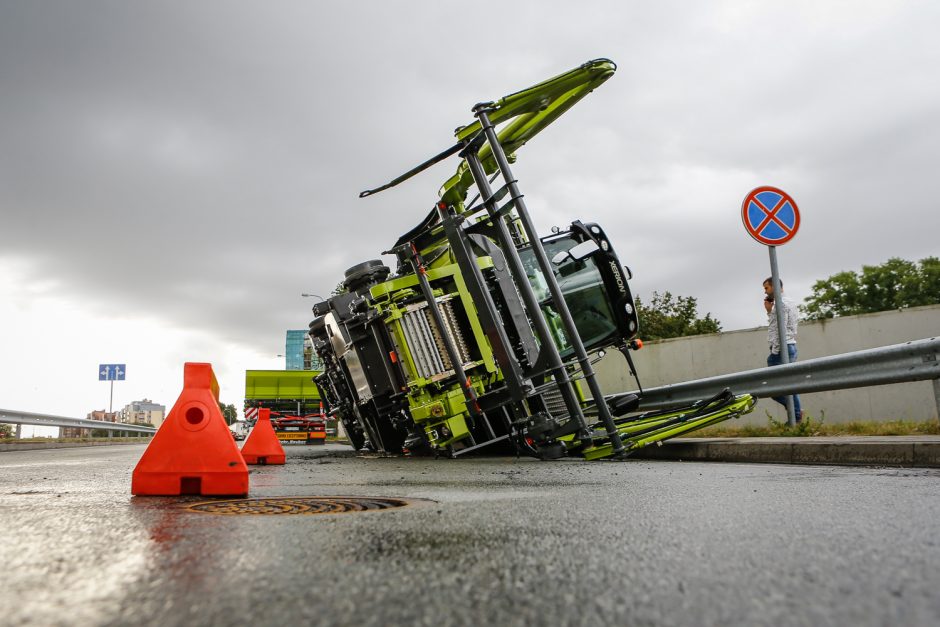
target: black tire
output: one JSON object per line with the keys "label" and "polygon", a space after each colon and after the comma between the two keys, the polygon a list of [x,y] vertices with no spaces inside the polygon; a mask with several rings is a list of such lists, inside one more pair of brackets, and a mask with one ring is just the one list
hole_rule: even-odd
{"label": "black tire", "polygon": [[353,266],[346,270],[343,285],[349,292],[354,292],[364,287],[383,281],[390,273],[390,269],[380,260],[370,260]]}
{"label": "black tire", "polygon": [[319,336],[324,335],[325,323],[325,317],[321,316],[316,318],[310,322],[308,326],[309,330],[308,332],[311,337]]}
{"label": "black tire", "polygon": [[544,445],[538,447],[538,454],[540,459],[545,460],[551,460],[563,458],[567,455],[567,450],[563,443],[557,442]]}

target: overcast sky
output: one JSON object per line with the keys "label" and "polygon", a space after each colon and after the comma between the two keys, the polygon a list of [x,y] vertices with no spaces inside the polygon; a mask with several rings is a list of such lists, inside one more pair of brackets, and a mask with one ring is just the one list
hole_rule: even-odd
{"label": "overcast sky", "polygon": [[347,267],[377,256],[425,215],[458,162],[450,160],[394,189],[360,201],[357,192],[383,183],[450,145],[454,127],[472,121],[470,109],[601,56],[618,63],[616,75],[520,151],[514,171],[541,230],[576,219],[601,222],[635,276],[634,292],[647,297],[655,290],[693,297],[728,330],[764,325],[761,282],[769,273],[767,249],[747,237],[739,217],[742,198],[759,184],[781,187],[795,198],[803,215],[800,233],[777,252],[788,296],[801,301],[817,279],[898,256],[914,260],[939,253],[940,208],[935,183],[940,162],[940,2],[632,2],[167,2],[0,1],[0,408],[78,416],[109,406],[108,384],[96,381],[98,363],[127,363],[127,381],[115,384],[114,407],[146,397],[171,407],[181,390],[183,361],[211,361],[219,375],[222,401],[242,406],[245,369],[283,367],[284,330],[307,328],[312,302],[300,293],[329,294]]}

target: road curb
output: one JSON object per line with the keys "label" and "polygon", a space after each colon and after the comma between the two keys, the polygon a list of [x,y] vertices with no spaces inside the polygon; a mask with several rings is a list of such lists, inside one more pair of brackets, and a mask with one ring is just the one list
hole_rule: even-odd
{"label": "road curb", "polygon": [[[632,453],[631,458],[682,461],[700,461],[818,465],[884,466],[924,468],[940,468],[940,436],[897,436],[888,437],[766,438],[682,438],[667,441],[660,446],[649,446]],[[0,443],[0,452],[103,446],[134,445],[147,444],[147,440],[140,442],[42,442]],[[342,456],[339,452],[331,451],[327,456]],[[350,450],[347,455],[355,456],[357,452]]]}
{"label": "road curb", "polygon": [[899,436],[874,438],[857,437],[835,438],[689,438],[670,440],[659,446],[650,446],[633,453],[633,458],[671,460],[820,465],[894,466],[901,467],[940,468],[940,437]]}

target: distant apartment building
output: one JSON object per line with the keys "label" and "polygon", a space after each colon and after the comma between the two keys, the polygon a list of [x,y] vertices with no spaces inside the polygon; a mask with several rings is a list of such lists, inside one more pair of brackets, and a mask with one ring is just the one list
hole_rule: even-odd
{"label": "distant apartment building", "polygon": [[103,410],[94,410],[87,414],[86,418],[90,420],[94,420],[110,422],[114,423],[119,421],[120,412],[110,412]]}
{"label": "distant apartment building", "polygon": [[129,424],[142,423],[152,424],[155,427],[160,427],[166,415],[166,406],[155,403],[148,399],[142,399],[144,400],[131,402],[120,411],[120,422]]}
{"label": "distant apartment building", "polygon": [[313,348],[312,339],[308,332],[304,338],[304,370],[323,371],[322,363]]}
{"label": "distant apartment building", "polygon": [[286,330],[285,361],[285,370],[321,370],[320,361],[313,350],[312,341],[307,330]]}
{"label": "distant apartment building", "polygon": [[[114,423],[119,422],[120,412],[109,412],[105,410],[93,410],[86,415],[86,419],[99,421],[110,422]],[[90,429],[78,427],[60,427],[60,437],[65,438],[78,438],[90,436]]]}
{"label": "distant apartment building", "polygon": [[303,330],[286,330],[285,361],[285,370],[303,370],[304,362],[304,338],[307,333]]}

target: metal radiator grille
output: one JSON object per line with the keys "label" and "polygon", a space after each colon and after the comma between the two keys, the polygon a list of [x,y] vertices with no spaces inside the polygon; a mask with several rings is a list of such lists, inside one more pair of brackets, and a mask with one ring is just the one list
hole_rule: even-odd
{"label": "metal radiator grille", "polygon": [[[446,331],[451,340],[457,348],[458,355],[463,365],[471,361],[468,348],[456,316],[453,299],[447,298],[439,301],[441,312],[445,323]],[[442,343],[438,343],[445,360],[449,363],[445,349]],[[430,311],[426,311],[426,315],[430,317]]]}
{"label": "metal radiator grille", "polygon": [[551,385],[541,396],[546,408],[550,415],[557,419],[559,419],[568,415],[568,411],[560,391],[556,385]]}
{"label": "metal radiator grille", "polygon": [[[447,353],[443,339],[434,321],[426,303],[412,305],[402,318],[402,327],[419,376],[427,379],[453,373],[453,365]],[[446,333],[453,342],[463,363],[467,365],[470,360],[467,346],[455,314],[453,301],[450,296],[437,301],[444,319]]]}

